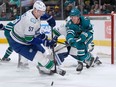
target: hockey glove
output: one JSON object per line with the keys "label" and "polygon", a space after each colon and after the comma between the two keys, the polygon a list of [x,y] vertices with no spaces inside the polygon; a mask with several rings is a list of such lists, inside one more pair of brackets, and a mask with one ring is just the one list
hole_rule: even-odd
{"label": "hockey glove", "polygon": [[81,42],[85,42],[87,37],[88,37],[88,33],[84,32],[82,32],[79,37],[81,40]]}
{"label": "hockey glove", "polygon": [[52,27],[54,27],[56,24],[55,19],[50,15],[46,13],[42,16],[41,15],[41,19],[46,20],[47,20],[48,24]]}
{"label": "hockey glove", "polygon": [[50,26],[53,27],[56,25],[55,19],[51,16],[51,18],[47,21]]}
{"label": "hockey glove", "polygon": [[28,43],[35,44],[36,45],[41,44],[46,40],[47,40],[48,37],[43,33],[41,35],[39,32],[38,36],[37,36],[31,41]]}
{"label": "hockey glove", "polygon": [[44,40],[43,43],[44,46],[49,47],[51,48],[56,46],[57,44],[57,38],[59,37],[55,36],[52,40]]}
{"label": "hockey glove", "polygon": [[41,38],[43,40],[47,40],[48,38],[48,36],[43,33],[41,35],[40,33],[37,37],[37,38]]}
{"label": "hockey glove", "polygon": [[52,38],[52,43],[55,43],[51,46],[56,47],[58,38],[58,36],[54,36],[53,40]]}
{"label": "hockey glove", "polygon": [[3,30],[4,29],[4,25],[2,24],[0,24],[0,30]]}

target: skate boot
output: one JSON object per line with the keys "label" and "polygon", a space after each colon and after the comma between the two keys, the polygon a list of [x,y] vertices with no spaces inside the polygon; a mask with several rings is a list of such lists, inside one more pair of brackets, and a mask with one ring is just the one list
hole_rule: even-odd
{"label": "skate boot", "polygon": [[36,67],[38,70],[40,74],[49,75],[53,75],[54,73],[54,72],[48,69],[47,69],[44,67],[37,65]]}
{"label": "skate boot", "polygon": [[27,63],[20,62],[18,66],[18,68],[24,69],[28,69],[29,68],[29,64]]}
{"label": "skate boot", "polygon": [[51,70],[47,69],[44,67],[38,65],[36,66],[40,74],[51,75],[55,74],[56,73],[62,76],[64,76],[66,73],[66,71],[59,68],[58,68],[55,70]]}
{"label": "skate boot", "polygon": [[83,69],[83,63],[80,61],[78,61],[78,65],[77,66],[76,71],[81,72]]}
{"label": "skate boot", "polygon": [[94,64],[98,65],[102,64],[101,60],[100,62],[98,55],[94,61]]}
{"label": "skate boot", "polygon": [[12,59],[8,58],[2,58],[1,61],[6,62],[8,62]]}
{"label": "skate boot", "polygon": [[92,58],[89,60],[85,60],[84,63],[86,64],[86,68],[89,68],[93,65],[94,61],[94,57],[90,57]]}

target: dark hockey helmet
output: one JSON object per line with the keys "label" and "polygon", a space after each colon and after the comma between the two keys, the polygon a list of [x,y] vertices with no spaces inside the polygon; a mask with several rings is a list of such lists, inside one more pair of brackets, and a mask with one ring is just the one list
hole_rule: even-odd
{"label": "dark hockey helmet", "polygon": [[80,17],[81,15],[80,11],[76,8],[73,8],[70,13],[70,16],[76,16]]}

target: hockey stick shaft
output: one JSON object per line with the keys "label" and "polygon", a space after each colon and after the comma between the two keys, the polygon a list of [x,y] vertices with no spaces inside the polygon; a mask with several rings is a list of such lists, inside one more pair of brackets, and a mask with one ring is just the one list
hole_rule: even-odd
{"label": "hockey stick shaft", "polygon": [[[18,64],[17,66],[19,69],[21,60],[21,55],[19,53],[18,55]],[[21,21],[22,9],[21,4],[20,5],[20,19]],[[21,1],[22,0],[18,1],[21,3]]]}
{"label": "hockey stick shaft", "polygon": [[[54,72],[55,74],[56,72],[56,65],[55,54],[54,47],[53,45],[52,49],[54,62],[55,67]],[[51,31],[52,29],[51,33],[51,37],[53,40],[53,34],[52,30],[53,32],[53,27],[51,27]]]}

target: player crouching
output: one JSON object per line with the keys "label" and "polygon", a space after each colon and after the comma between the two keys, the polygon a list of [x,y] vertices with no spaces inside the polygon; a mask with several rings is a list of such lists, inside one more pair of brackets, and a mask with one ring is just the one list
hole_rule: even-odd
{"label": "player crouching", "polygon": [[[73,8],[70,13],[70,19],[67,23],[66,26],[67,32],[66,39],[68,43],[71,47],[71,50],[74,49],[73,54],[74,54],[75,51],[75,56],[71,54],[74,58],[78,60],[78,64],[76,70],[77,71],[82,71],[83,69],[83,63],[87,64],[86,65],[86,68],[90,68],[94,62],[95,59],[88,50],[88,46],[93,40],[93,28],[91,24],[89,19],[81,15],[80,11],[76,8]],[[69,51],[71,52],[73,51],[71,51]]]}

